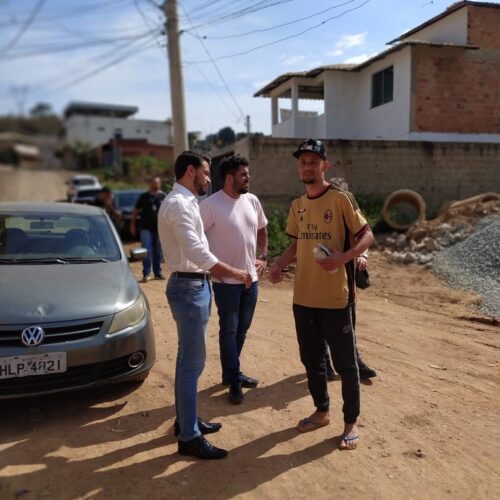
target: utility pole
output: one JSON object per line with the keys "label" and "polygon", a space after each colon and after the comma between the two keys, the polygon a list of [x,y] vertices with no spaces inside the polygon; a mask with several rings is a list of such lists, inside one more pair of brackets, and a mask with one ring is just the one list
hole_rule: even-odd
{"label": "utility pole", "polygon": [[246,115],[246,130],[247,136],[249,136],[251,132],[251,128],[250,115]]}
{"label": "utility pole", "polygon": [[173,135],[174,159],[183,151],[188,149],[184,91],[183,70],[181,65],[180,46],[180,34],[178,26],[177,0],[165,0],[164,6],[166,22],[170,83]]}

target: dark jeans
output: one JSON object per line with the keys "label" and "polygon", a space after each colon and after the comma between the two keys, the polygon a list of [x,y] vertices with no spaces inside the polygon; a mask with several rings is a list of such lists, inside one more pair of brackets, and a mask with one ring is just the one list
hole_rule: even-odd
{"label": "dark jeans", "polygon": [[235,284],[213,283],[213,289],[219,317],[219,337],[220,355],[223,379],[231,384],[238,382],[240,375],[240,356],[245,340],[247,332],[250,327],[257,301],[258,291],[258,284],[256,280],[247,290],[244,284]]}
{"label": "dark jeans", "polygon": [[166,292],[169,305],[177,326],[178,340],[178,349],[175,376],[175,398],[176,416],[180,426],[179,440],[184,441],[189,441],[201,435],[197,422],[197,383],[205,364],[206,354],[205,341],[211,308],[211,292],[210,283],[205,280],[178,278],[171,276],[168,282]]}
{"label": "dark jeans", "polygon": [[360,397],[359,372],[357,363],[355,334],[352,319],[352,306],[344,309],[330,309],[312,308],[293,304],[293,309],[301,360],[306,369],[309,390],[318,411],[328,411],[330,401],[327,388],[326,368],[325,357],[327,343],[330,348],[334,365],[341,378],[344,421],[348,423],[355,423],[360,412]]}
{"label": "dark jeans", "polygon": [[163,257],[158,233],[147,229],[142,229],[140,232],[140,238],[142,247],[147,249],[148,251],[147,257],[143,260],[143,276],[149,275],[152,267],[154,275],[158,277],[162,274],[161,269],[161,264]]}

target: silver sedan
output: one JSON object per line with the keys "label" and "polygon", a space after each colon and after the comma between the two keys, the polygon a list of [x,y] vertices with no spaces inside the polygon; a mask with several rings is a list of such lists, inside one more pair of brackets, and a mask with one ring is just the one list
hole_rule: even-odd
{"label": "silver sedan", "polygon": [[[95,207],[62,203],[0,203],[0,398],[19,397],[95,386],[106,383],[145,379],[155,360],[155,348],[149,306],[132,273],[118,235],[104,211]],[[145,252],[139,250],[133,253],[136,259],[143,258]]]}

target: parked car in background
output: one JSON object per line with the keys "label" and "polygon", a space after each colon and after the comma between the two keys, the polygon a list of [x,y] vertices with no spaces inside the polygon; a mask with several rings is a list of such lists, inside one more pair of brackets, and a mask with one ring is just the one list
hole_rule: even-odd
{"label": "parked car in background", "polygon": [[[0,301],[0,398],[18,397],[92,387],[107,383],[145,379],[155,361],[155,349],[152,323],[148,303],[129,267],[120,239],[109,218],[102,209],[90,206],[64,203],[14,203],[2,202],[0,206],[0,289],[4,292]],[[145,257],[146,249],[137,249],[132,257],[139,260]]]}
{"label": "parked car in background", "polygon": [[113,197],[116,207],[121,211],[122,217],[118,225],[119,232],[122,237],[126,237],[130,236],[130,224],[132,211],[138,198],[146,189],[130,189],[128,190],[118,190],[113,193]]}
{"label": "parked car in background", "polygon": [[97,195],[101,192],[102,187],[97,188],[93,187],[82,187],[77,190],[71,199],[71,203],[84,204],[92,204],[95,202]]}
{"label": "parked car in background", "polygon": [[71,179],[67,181],[67,189],[66,193],[68,202],[72,200],[79,189],[84,188],[88,188],[101,189],[102,187],[97,177],[90,175],[74,175]]}

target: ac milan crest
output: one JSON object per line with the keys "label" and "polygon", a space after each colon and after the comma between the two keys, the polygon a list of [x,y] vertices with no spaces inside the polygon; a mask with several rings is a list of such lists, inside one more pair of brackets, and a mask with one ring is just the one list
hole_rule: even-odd
{"label": "ac milan crest", "polygon": [[333,219],[333,215],[331,209],[330,211],[329,209],[325,211],[324,216],[324,220],[326,223],[330,223]]}

